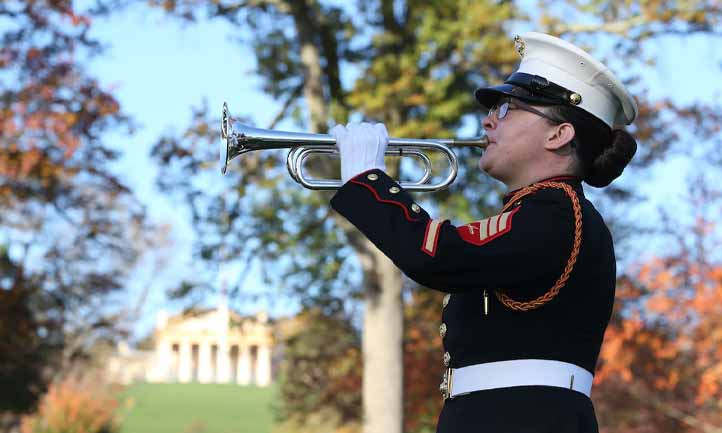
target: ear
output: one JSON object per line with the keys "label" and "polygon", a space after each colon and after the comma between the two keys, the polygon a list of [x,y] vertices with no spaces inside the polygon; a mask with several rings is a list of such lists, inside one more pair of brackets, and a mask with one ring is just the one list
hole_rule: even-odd
{"label": "ear", "polygon": [[575,131],[574,126],[570,123],[566,122],[558,125],[555,125],[549,129],[544,147],[546,150],[555,151],[559,150],[572,141],[575,136]]}

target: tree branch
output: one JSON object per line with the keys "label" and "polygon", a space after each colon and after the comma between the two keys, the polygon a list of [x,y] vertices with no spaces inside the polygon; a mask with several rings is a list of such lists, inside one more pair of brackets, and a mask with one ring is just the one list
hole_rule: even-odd
{"label": "tree branch", "polygon": [[604,32],[626,36],[631,29],[642,25],[648,23],[647,19],[642,16],[636,16],[624,21],[607,22],[596,24],[552,24],[549,28],[550,32],[555,34],[574,33],[587,33]]}
{"label": "tree branch", "polygon": [[249,7],[255,7],[272,6],[276,8],[280,12],[284,14],[290,14],[290,7],[288,2],[283,0],[249,0],[244,4]]}
{"label": "tree branch", "polygon": [[[655,21],[650,21],[649,18],[642,15],[638,15],[625,20],[607,22],[596,24],[568,24],[556,23],[549,26],[549,32],[558,35],[568,33],[592,33],[601,32],[619,35],[620,36],[627,36],[629,31],[647,25],[655,23]],[[686,34],[702,32],[714,36],[722,36],[722,32],[712,30],[711,23],[699,24],[688,31],[682,31],[673,29],[665,28],[658,31],[648,31],[647,37],[654,35],[667,34]],[[709,10],[704,13],[720,13],[720,10]],[[677,10],[672,13],[682,13],[685,11]],[[669,24],[659,21],[658,23],[664,25]],[[702,26],[702,28],[697,27]]]}
{"label": "tree branch", "polygon": [[295,87],[288,95],[281,109],[272,120],[269,125],[267,129],[272,129],[284,118],[285,118],[288,110],[292,104],[297,98],[301,96],[304,86],[303,82]]}

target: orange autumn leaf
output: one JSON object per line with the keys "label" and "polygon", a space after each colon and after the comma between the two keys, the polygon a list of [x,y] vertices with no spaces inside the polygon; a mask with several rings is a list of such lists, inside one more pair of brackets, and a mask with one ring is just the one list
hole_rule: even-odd
{"label": "orange autumn leaf", "polygon": [[23,177],[27,176],[30,172],[37,164],[41,158],[41,152],[37,149],[32,149],[29,151],[24,153],[21,157],[21,162],[20,169],[18,174]]}
{"label": "orange autumn leaf", "polygon": [[664,295],[658,295],[649,299],[647,303],[647,308],[651,311],[659,313],[666,313],[671,311],[675,304],[675,301],[671,299]]}

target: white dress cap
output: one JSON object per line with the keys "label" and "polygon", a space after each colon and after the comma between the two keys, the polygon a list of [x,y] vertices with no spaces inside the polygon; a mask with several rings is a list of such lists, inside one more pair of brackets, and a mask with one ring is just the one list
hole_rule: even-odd
{"label": "white dress cap", "polygon": [[540,76],[581,96],[581,100],[575,105],[599,118],[611,127],[632,124],[638,113],[637,104],[625,87],[607,67],[586,52],[572,44],[561,39],[545,34],[534,32],[527,32],[516,38],[517,48],[522,58],[517,72]]}

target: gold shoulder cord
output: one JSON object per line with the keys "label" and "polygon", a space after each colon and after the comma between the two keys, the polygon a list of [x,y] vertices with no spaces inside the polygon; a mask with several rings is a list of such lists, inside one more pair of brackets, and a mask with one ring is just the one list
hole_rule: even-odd
{"label": "gold shoulder cord", "polygon": [[524,188],[513,196],[503,208],[502,213],[523,197],[544,188],[550,188],[563,189],[572,202],[575,222],[575,228],[573,248],[564,271],[555,284],[547,293],[533,300],[525,302],[515,301],[499,290],[495,290],[496,297],[502,304],[514,310],[521,311],[528,311],[540,307],[554,298],[566,283],[576,262],[580,250],[582,233],[582,219],[581,208],[577,194],[569,185],[559,182],[540,182]]}

